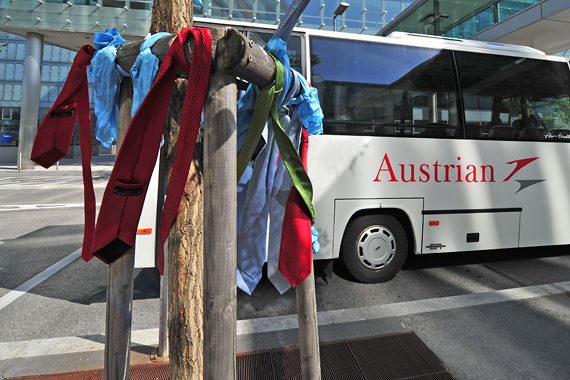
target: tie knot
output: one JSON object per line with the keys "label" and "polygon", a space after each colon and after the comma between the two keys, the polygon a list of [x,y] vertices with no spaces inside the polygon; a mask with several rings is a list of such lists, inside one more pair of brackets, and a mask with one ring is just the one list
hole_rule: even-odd
{"label": "tie knot", "polygon": [[187,74],[190,70],[190,65],[187,60],[185,54],[184,49],[184,45],[189,39],[192,35],[191,31],[192,27],[188,27],[180,31],[180,32],[172,43],[170,49],[173,59]]}
{"label": "tie knot", "polygon": [[95,48],[90,45],[86,44],[87,45],[83,45],[81,49],[79,50],[74,59],[74,64],[75,64],[82,69],[84,69],[88,66],[91,65],[91,61],[95,52]]}

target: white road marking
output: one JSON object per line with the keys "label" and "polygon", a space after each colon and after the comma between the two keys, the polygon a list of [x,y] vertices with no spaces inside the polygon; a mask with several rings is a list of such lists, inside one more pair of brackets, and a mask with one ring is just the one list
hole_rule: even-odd
{"label": "white road marking", "polygon": [[[48,204],[26,205],[0,205],[0,212],[9,211],[16,211],[33,210],[52,209],[67,208],[71,208],[84,207],[84,203],[75,203],[73,204]],[[100,206],[100,203],[97,203],[96,206]]]}
{"label": "white road marking", "polygon": [[[570,281],[479,293],[422,300],[375,306],[318,312],[318,322],[320,326],[396,317],[496,303],[522,300],[564,293],[570,292]],[[63,337],[25,341],[0,343],[0,360],[7,360],[17,358],[53,355],[104,350],[103,340],[99,341],[85,337]],[[237,336],[243,335],[279,331],[298,328],[297,315],[282,316],[244,320],[237,321]],[[159,329],[132,330],[132,346],[158,346]]]}
{"label": "white road marking", "polygon": [[33,288],[60,270],[81,256],[81,248],[80,248],[61,260],[51,266],[31,279],[16,288],[0,298],[0,310],[1,310]]}

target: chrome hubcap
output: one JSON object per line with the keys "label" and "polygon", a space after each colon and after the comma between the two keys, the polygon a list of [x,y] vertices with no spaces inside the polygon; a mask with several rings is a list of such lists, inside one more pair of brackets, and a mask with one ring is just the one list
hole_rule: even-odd
{"label": "chrome hubcap", "polygon": [[371,226],[364,230],[360,235],[356,247],[358,256],[362,264],[369,269],[376,270],[382,268],[390,262],[394,256],[396,249],[396,243],[392,233],[389,230],[382,226]]}

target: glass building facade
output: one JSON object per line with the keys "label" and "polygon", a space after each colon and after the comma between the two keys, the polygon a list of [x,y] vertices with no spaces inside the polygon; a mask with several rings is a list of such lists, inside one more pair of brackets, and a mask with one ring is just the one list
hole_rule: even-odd
{"label": "glass building facade", "polygon": [[395,31],[445,36],[466,39],[490,26],[505,20],[519,12],[542,1],[540,0],[480,0],[476,1],[468,0],[416,0],[390,24],[376,34],[386,36]]}
{"label": "glass building facade", "polygon": [[458,25],[442,34],[447,37],[464,38],[468,38],[473,35],[492,25],[502,21],[527,8],[541,1],[542,0],[502,0],[492,5],[481,12]]}
{"label": "glass building facade", "polygon": [[[27,28],[41,34],[43,28],[86,35],[84,43],[90,43],[93,32],[102,32],[106,29],[117,28],[125,38],[141,37],[148,32],[150,25],[152,0],[20,0],[16,1],[0,0],[0,30],[10,30],[14,28]],[[14,145],[18,143],[18,138],[26,39],[4,31],[0,31],[0,59],[0,108],[2,115],[0,134],[7,133],[13,137],[12,142],[0,141],[0,145]],[[277,25],[291,4],[291,0],[203,0],[204,7],[194,6],[194,17],[241,21]],[[374,34],[388,23],[410,4],[413,0],[361,0],[350,2],[350,6],[343,15],[336,18],[336,31],[343,32]],[[39,123],[53,104],[62,87],[76,52],[45,43],[43,49],[40,98]],[[339,4],[339,0],[312,0],[304,12],[297,25],[307,28],[333,30],[334,11]],[[76,135],[73,142],[79,143]]]}
{"label": "glass building facade", "polygon": [[[0,127],[0,134],[7,133],[11,135],[13,139],[9,144],[14,146],[18,141],[18,135],[22,95],[22,87],[24,71],[24,62],[26,43],[26,39],[9,33],[0,32],[0,89],[0,108],[2,115]],[[40,93],[39,121],[43,118],[57,97],[63,85],[76,52],[45,44],[43,50],[42,71]]]}
{"label": "glass building facade", "polygon": [[[151,19],[152,0],[0,0],[0,37],[0,62],[0,107],[2,114],[0,133],[7,132],[13,136],[13,144],[18,143],[18,135],[26,39],[15,35],[25,36],[26,30],[42,35],[42,31],[60,32],[59,47],[44,44],[41,77],[39,122],[50,108],[62,87],[76,50],[85,43],[91,43],[93,32],[102,32],[106,29],[117,28],[126,39],[140,38],[148,32]],[[422,3],[417,11],[423,14],[419,23],[417,17],[409,17],[396,30],[419,33],[434,34],[434,1],[438,4],[440,16],[446,14],[446,18],[440,18],[440,34],[451,37],[466,38],[540,1],[538,0],[484,0],[479,6],[470,0],[429,0]],[[340,0],[311,0],[297,24],[301,27],[372,35],[377,34],[406,9],[411,10],[420,0],[353,0],[344,14],[335,18],[334,12]],[[290,6],[292,0],[202,0],[204,7],[194,6],[194,16],[207,19],[228,20],[277,25]]]}

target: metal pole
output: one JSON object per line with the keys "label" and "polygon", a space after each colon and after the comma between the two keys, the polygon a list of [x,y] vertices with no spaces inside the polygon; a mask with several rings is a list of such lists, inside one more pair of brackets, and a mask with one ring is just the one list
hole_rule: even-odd
{"label": "metal pole", "polygon": [[439,36],[440,34],[440,15],[439,4],[439,0],[434,0],[434,34],[435,36]]}
{"label": "metal pole", "polygon": [[168,334],[168,239],[164,246],[164,265],[163,276],[161,277],[160,300],[159,336],[158,353],[157,358],[154,360],[159,362],[168,360],[169,353]]}
{"label": "metal pole", "polygon": [[[159,342],[157,356],[153,361],[160,362],[169,361],[168,323],[169,306],[168,299],[168,258],[169,254],[168,245],[168,238],[164,244],[164,259],[163,274],[161,278],[160,291],[160,306],[159,329]],[[157,203],[157,211],[156,226],[157,230],[160,225],[161,215],[166,193],[166,171],[164,167],[164,163],[162,157],[160,153],[159,172]],[[157,253],[160,242],[159,233],[156,234],[155,251]]]}
{"label": "metal pole", "polygon": [[43,35],[36,33],[28,32],[26,39],[26,49],[22,95],[21,106],[21,114],[19,131],[18,156],[18,162],[20,170],[27,170],[34,169],[35,165],[30,159],[31,152],[38,125],[39,99],[40,97],[41,72],[43,45]]}

